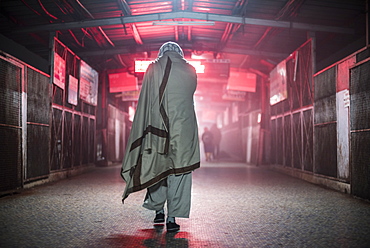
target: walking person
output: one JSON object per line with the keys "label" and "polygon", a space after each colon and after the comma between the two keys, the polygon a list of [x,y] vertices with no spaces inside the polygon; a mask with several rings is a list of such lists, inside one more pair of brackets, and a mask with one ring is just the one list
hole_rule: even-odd
{"label": "walking person", "polygon": [[202,139],[204,147],[204,151],[206,156],[206,161],[210,161],[212,160],[213,148],[213,136],[212,134],[206,126],[204,129],[204,133],[202,135]]}
{"label": "walking person", "polygon": [[213,124],[210,130],[213,136],[213,157],[214,159],[218,159],[220,154],[220,150],[221,132],[219,128],[218,128],[216,124]]}
{"label": "walking person", "polygon": [[[147,188],[147,193],[145,197],[143,207],[155,211],[154,223],[166,222],[167,232],[176,232],[181,228],[176,222],[175,218],[189,218],[191,201],[192,171],[200,167],[200,157],[197,122],[194,108],[193,97],[197,84],[197,76],[194,68],[185,59],[181,48],[176,42],[167,42],[162,45],[159,51],[158,58],[148,68],[144,76],[142,87],[122,167],[121,175],[127,184],[123,196],[123,203],[129,194]],[[164,212],[165,203],[167,207],[167,219]]]}

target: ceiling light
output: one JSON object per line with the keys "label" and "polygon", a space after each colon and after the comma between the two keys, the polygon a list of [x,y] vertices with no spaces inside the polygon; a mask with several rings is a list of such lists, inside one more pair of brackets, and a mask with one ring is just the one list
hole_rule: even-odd
{"label": "ceiling light", "polygon": [[152,25],[158,25],[175,26],[211,26],[215,25],[215,22],[203,21],[154,21],[153,20]]}

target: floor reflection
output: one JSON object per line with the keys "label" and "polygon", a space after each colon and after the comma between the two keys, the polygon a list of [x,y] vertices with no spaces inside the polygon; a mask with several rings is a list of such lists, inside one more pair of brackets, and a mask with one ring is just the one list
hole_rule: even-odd
{"label": "floor reflection", "polygon": [[150,229],[141,229],[139,235],[135,236],[123,235],[116,235],[112,236],[107,239],[110,247],[132,247],[155,248],[179,248],[189,248],[189,241],[188,239],[189,235],[187,232],[167,233],[164,224],[156,224]]}
{"label": "floor reflection", "polygon": [[154,229],[142,230],[144,231],[148,231],[148,232],[152,231],[152,237],[144,240],[144,246],[149,248],[164,247],[168,248],[171,247],[178,247],[185,248],[189,247],[189,243],[187,238],[183,237],[188,236],[186,232],[168,233],[166,232],[163,224],[155,224]]}

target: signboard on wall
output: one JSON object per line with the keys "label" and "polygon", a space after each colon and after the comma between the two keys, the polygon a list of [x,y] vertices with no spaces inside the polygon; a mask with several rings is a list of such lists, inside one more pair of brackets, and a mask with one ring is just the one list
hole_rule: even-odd
{"label": "signboard on wall", "polygon": [[98,73],[85,62],[81,60],[80,73],[80,98],[86,102],[93,105],[97,106],[98,85]]}
{"label": "signboard on wall", "polygon": [[63,89],[64,91],[65,85],[65,81],[66,67],[66,63],[64,59],[56,53],[54,53],[54,63],[53,80],[54,84]]}
{"label": "signboard on wall", "polygon": [[68,103],[72,104],[77,106],[78,102],[78,79],[74,77],[71,75],[69,75],[69,79],[68,96]]}
{"label": "signboard on wall", "polygon": [[115,73],[109,74],[109,91],[110,93],[119,92],[134,91],[138,89],[138,86],[137,77],[134,76],[127,73],[128,72],[124,72],[122,73]]}
{"label": "signboard on wall", "polygon": [[285,60],[281,62],[270,72],[270,104],[273,105],[286,99],[287,99],[287,80],[286,75],[287,77],[286,70],[286,62]]}

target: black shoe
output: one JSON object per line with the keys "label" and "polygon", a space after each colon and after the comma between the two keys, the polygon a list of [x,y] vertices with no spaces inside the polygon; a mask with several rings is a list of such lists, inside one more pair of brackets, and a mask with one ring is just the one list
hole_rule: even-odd
{"label": "black shoe", "polygon": [[159,213],[157,214],[156,215],[154,221],[154,223],[159,223],[164,222],[165,218],[165,215],[163,213]]}
{"label": "black shoe", "polygon": [[179,225],[175,223],[169,222],[170,223],[166,223],[167,231],[168,232],[176,232],[180,230],[180,225]]}

